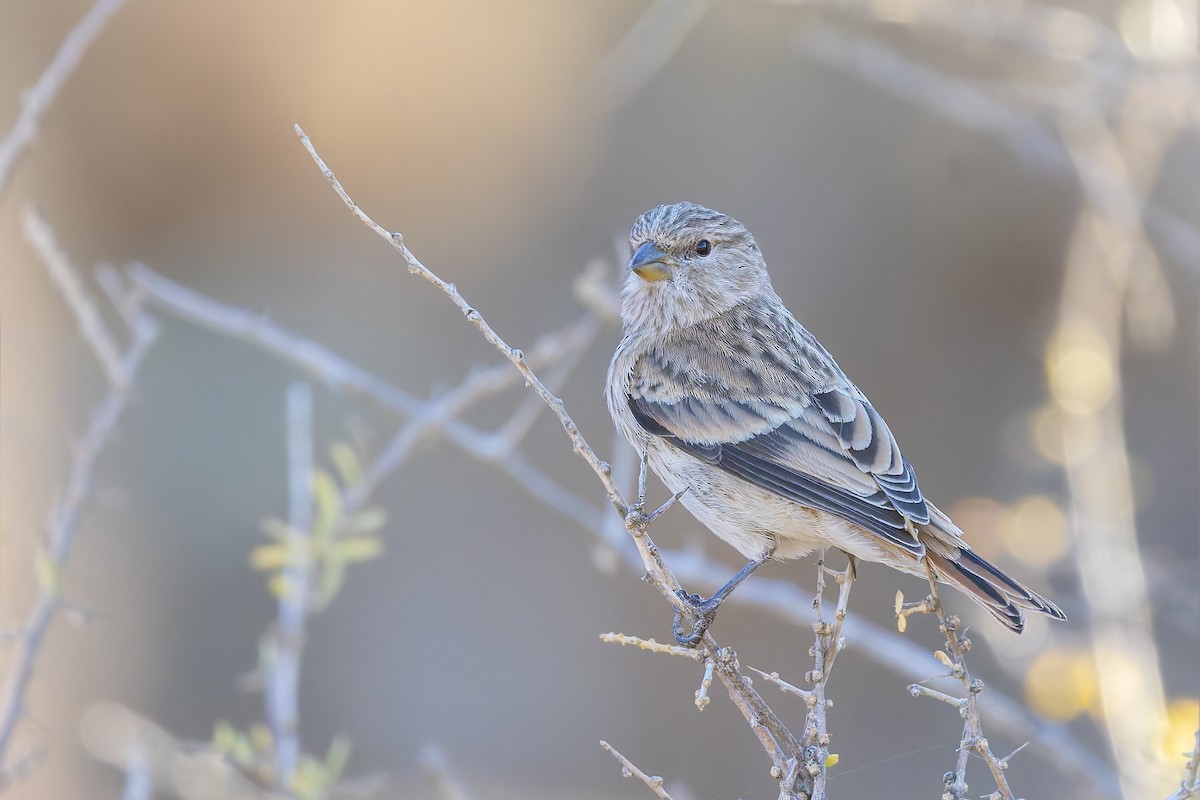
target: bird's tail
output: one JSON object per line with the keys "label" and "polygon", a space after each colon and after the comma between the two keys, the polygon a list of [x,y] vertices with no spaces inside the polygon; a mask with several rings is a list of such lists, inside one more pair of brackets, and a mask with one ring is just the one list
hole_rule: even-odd
{"label": "bird's tail", "polygon": [[1039,613],[1055,619],[1066,620],[1065,615],[1059,607],[1008,576],[997,567],[962,545],[956,554],[947,554],[927,546],[925,556],[940,581],[959,589],[981,605],[1007,627],[1017,633],[1022,631],[1025,623],[1023,610]]}

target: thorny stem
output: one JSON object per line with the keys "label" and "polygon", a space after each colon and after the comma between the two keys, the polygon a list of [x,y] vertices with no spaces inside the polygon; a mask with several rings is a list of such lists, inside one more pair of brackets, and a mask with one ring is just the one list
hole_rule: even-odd
{"label": "thorny stem", "polygon": [[945,774],[942,800],[966,800],[968,789],[966,777],[968,761],[971,753],[977,754],[988,766],[998,791],[990,795],[998,800],[1015,800],[1004,773],[1008,765],[1007,760],[996,757],[984,735],[978,705],[978,696],[984,688],[982,680],[972,677],[966,662],[966,654],[971,648],[971,640],[959,632],[960,619],[956,616],[946,614],[937,593],[937,578],[927,560],[925,564],[931,595],[908,612],[930,611],[938,617],[940,630],[944,635],[947,654],[935,654],[951,669],[950,676],[961,682],[966,693],[963,698],[957,699],[915,684],[908,688],[914,696],[930,696],[957,707],[964,720],[964,725],[955,770]]}
{"label": "thorny stem", "polygon": [[[846,617],[849,593],[854,578],[855,562],[851,556],[844,571],[832,570],[825,565],[825,552],[823,551],[817,563],[816,593],[813,601],[816,617],[813,627],[816,641],[810,651],[814,659],[814,669],[804,677],[814,688],[804,695],[808,708],[802,741],[804,748],[804,768],[812,777],[813,785],[811,800],[825,800],[830,737],[828,729],[827,711],[833,702],[827,698],[827,684],[835,659],[846,644],[841,632]],[[833,578],[838,587],[838,596],[832,621],[824,620],[824,602],[825,580],[827,575]]]}

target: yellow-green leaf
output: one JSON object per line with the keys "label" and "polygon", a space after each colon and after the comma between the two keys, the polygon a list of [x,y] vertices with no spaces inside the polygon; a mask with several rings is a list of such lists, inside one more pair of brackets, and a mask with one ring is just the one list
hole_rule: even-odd
{"label": "yellow-green leaf", "polygon": [[283,573],[276,573],[271,576],[268,581],[268,587],[273,596],[281,600],[290,599],[294,594],[295,588],[289,576]]}
{"label": "yellow-green leaf", "polygon": [[323,562],[317,593],[320,607],[328,605],[338,593],[343,585],[345,572],[345,562],[336,558],[329,558]]}
{"label": "yellow-green leaf", "polygon": [[260,523],[260,528],[267,537],[278,541],[282,541],[286,540],[291,532],[291,528],[283,521],[277,518],[265,518]]}
{"label": "yellow-green leaf", "polygon": [[360,480],[362,472],[360,459],[351,445],[344,441],[335,441],[330,448],[330,457],[338,471],[340,477],[344,486],[352,486]]}
{"label": "yellow-green leaf", "polygon": [[35,557],[34,570],[36,580],[41,588],[53,595],[58,595],[61,590],[61,571],[60,566],[45,549],[38,551]]}
{"label": "yellow-green leaf", "polygon": [[336,558],[348,563],[362,562],[376,558],[383,551],[383,541],[377,537],[361,537],[337,541],[332,550],[331,557]]}
{"label": "yellow-green leaf", "polygon": [[372,533],[380,529],[386,524],[387,518],[386,512],[382,508],[372,507],[350,516],[343,525],[348,532],[361,534]]}
{"label": "yellow-green leaf", "polygon": [[251,566],[257,571],[267,571],[282,568],[288,564],[290,548],[282,544],[269,544],[256,547],[251,551],[249,559]]}
{"label": "yellow-green leaf", "polygon": [[212,741],[214,750],[222,754],[227,754],[232,750],[237,736],[236,730],[228,722],[222,721],[217,721],[214,725]]}
{"label": "yellow-green leaf", "polygon": [[316,508],[314,527],[314,535],[325,536],[329,534],[342,516],[343,509],[341,493],[331,475],[323,470],[316,470],[313,476],[313,491]]}
{"label": "yellow-green leaf", "polygon": [[272,750],[273,746],[273,737],[271,732],[263,723],[253,723],[249,730],[249,736],[254,749],[260,752],[268,752]]}
{"label": "yellow-green leaf", "polygon": [[351,751],[351,742],[347,737],[340,735],[334,737],[325,758],[325,770],[330,780],[335,783],[341,776],[348,762]]}

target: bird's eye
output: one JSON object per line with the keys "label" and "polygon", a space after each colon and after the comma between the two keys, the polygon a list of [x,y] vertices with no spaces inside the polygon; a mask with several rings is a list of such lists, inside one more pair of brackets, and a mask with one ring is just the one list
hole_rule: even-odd
{"label": "bird's eye", "polygon": [[702,239],[697,242],[695,246],[695,252],[702,257],[708,255],[711,250],[711,243],[706,239]]}

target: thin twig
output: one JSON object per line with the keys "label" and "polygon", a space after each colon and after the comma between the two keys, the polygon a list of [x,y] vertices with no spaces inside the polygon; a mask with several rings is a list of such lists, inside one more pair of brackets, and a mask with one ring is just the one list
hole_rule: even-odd
{"label": "thin twig", "polygon": [[[847,615],[848,599],[855,573],[855,561],[851,556],[845,569],[840,572],[829,569],[825,564],[825,555],[823,551],[817,563],[817,576],[816,591],[813,603],[817,618],[813,626],[816,641],[810,651],[814,658],[814,669],[805,677],[814,687],[806,698],[808,705],[802,742],[805,747],[805,761],[803,766],[813,778],[812,800],[825,800],[830,737],[827,712],[832,703],[827,694],[828,680],[836,658],[845,645],[842,629]],[[833,577],[838,588],[838,596],[832,621],[825,621],[823,609],[826,575]]]}
{"label": "thin twig", "polygon": [[914,683],[908,690],[914,697],[925,696],[940,700],[956,708],[964,720],[963,731],[954,772],[946,772],[943,800],[966,800],[968,789],[966,774],[969,756],[973,753],[979,756],[989,768],[997,788],[990,796],[1000,800],[1015,800],[1004,773],[1008,766],[1007,760],[995,756],[984,733],[977,699],[985,686],[981,680],[972,676],[966,663],[966,654],[971,648],[971,641],[959,632],[959,618],[944,612],[937,591],[937,577],[926,559],[925,564],[931,594],[922,603],[913,605],[917,613],[928,612],[937,616],[940,630],[946,638],[945,642],[946,652],[937,652],[938,659],[952,670],[950,675],[963,685],[965,696],[959,699]]}
{"label": "thin twig", "polygon": [[552,410],[563,426],[576,451],[594,471],[605,487],[609,500],[621,511],[627,507],[620,492],[612,480],[610,467],[599,458],[579,432],[560,399],[551,393],[530,367],[523,352],[507,344],[491,327],[479,312],[469,305],[454,285],[443,280],[424,266],[407,247],[400,233],[387,231],[364,212],[352,199],[316,151],[306,134],[297,124],[294,131],[324,176],[353,215],[396,249],[405,261],[410,272],[423,278],[434,285],[453,302],[476,329],[514,365],[530,386]]}
{"label": "thin twig", "polygon": [[51,104],[90,46],[100,33],[109,19],[123,4],[125,0],[98,0],[95,4],[66,37],[55,56],[34,85],[22,94],[21,110],[13,127],[0,143],[0,196],[4,193],[16,165],[35,140],[40,119]]}
{"label": "thin twig", "polygon": [[70,263],[69,258],[56,239],[53,231],[46,220],[33,207],[27,207],[21,216],[26,237],[36,250],[47,270],[76,319],[83,340],[90,346],[104,371],[110,385],[119,385],[120,376],[120,354],[117,344],[109,332],[98,309],[89,296],[78,273]]}
{"label": "thin twig", "polygon": [[777,686],[786,693],[794,695],[807,701],[812,694],[810,691],[802,689],[782,679],[778,672],[767,673],[752,667],[747,668],[757,673],[765,680]]}
{"label": "thin twig", "polygon": [[651,652],[662,653],[684,657],[697,661],[705,661],[703,653],[697,649],[660,643],[653,639],[646,639],[619,633],[608,633],[599,635],[602,642],[630,646]]}
{"label": "thin twig", "polygon": [[626,777],[636,777],[644,783],[655,795],[663,800],[672,800],[671,796],[663,787],[663,780],[660,776],[649,776],[635,765],[606,741],[600,740],[601,746],[613,755],[622,765],[622,770]]}

